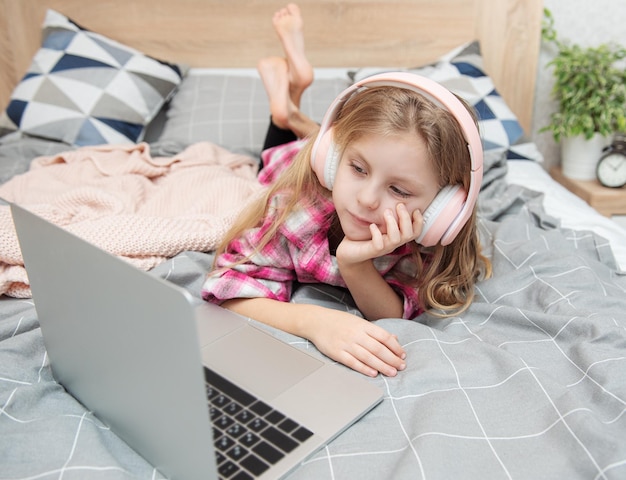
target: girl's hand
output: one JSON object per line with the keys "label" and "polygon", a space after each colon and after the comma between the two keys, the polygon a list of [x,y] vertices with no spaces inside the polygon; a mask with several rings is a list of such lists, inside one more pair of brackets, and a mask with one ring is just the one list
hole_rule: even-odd
{"label": "girl's hand", "polygon": [[335,310],[330,310],[311,326],[311,331],[307,336],[323,354],[361,373],[374,378],[379,372],[387,376],[394,376],[406,367],[406,354],[396,336],[366,320],[348,313]]}
{"label": "girl's hand", "polygon": [[396,205],[397,221],[391,210],[385,210],[384,215],[386,233],[383,234],[377,225],[371,223],[370,228],[372,236],[371,240],[363,241],[355,241],[344,238],[338,247],[336,254],[338,261],[346,265],[359,263],[391,253],[397,248],[417,238],[421,233],[423,225],[423,218],[420,210],[415,210],[411,216],[403,203]]}
{"label": "girl's hand", "polygon": [[406,355],[396,336],[362,318],[347,312],[310,304],[288,303],[265,298],[237,298],[224,302],[223,306],[242,315],[251,317],[266,324],[312,341],[320,351],[332,359],[366,375],[374,377],[380,372],[388,376],[394,376],[406,367],[405,359]]}

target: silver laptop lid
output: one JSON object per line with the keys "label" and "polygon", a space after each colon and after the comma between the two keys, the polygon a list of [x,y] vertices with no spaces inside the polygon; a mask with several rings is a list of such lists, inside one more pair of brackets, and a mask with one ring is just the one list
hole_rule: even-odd
{"label": "silver laptop lid", "polygon": [[12,212],[36,308],[54,376],[74,396],[140,454],[166,475],[176,478],[198,479],[217,478],[210,422],[194,313],[188,292],[130,265],[123,260],[112,256],[18,206],[11,205]]}

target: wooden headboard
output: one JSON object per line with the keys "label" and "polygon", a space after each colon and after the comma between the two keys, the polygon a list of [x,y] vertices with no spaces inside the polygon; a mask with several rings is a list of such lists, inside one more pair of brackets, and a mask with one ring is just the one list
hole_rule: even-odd
{"label": "wooden headboard", "polygon": [[[308,56],[315,67],[395,66],[412,67],[429,62],[464,42],[480,39],[486,69],[528,133],[530,130],[540,37],[542,0],[298,0],[305,20],[305,39]],[[55,9],[82,25],[156,57],[197,67],[254,67],[261,56],[280,53],[280,48],[271,24],[272,13],[287,2],[272,0],[109,0],[96,1],[74,0],[0,0],[0,106],[6,106],[12,90],[24,73],[40,44],[41,25],[47,8]]]}

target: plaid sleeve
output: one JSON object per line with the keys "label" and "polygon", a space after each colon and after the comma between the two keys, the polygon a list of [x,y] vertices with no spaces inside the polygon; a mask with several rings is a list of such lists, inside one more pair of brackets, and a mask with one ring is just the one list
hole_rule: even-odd
{"label": "plaid sleeve", "polygon": [[302,148],[306,140],[297,140],[283,145],[276,146],[263,151],[261,156],[263,164],[263,167],[258,174],[258,178],[261,184],[266,185],[271,183],[290,165],[294,158]]}
{"label": "plaid sleeve", "polygon": [[289,241],[280,233],[274,236],[268,244],[259,252],[256,248],[264,234],[274,221],[274,216],[270,214],[265,218],[262,226],[248,230],[245,234],[231,242],[227,251],[216,258],[216,271],[208,275],[202,287],[202,296],[205,300],[219,304],[229,299],[236,298],[269,298],[281,301],[290,301],[293,281],[296,277],[293,258]]}
{"label": "plaid sleeve", "polygon": [[267,279],[269,275],[265,274],[260,278],[254,275],[267,270],[266,268],[259,268],[252,272],[250,268],[242,268],[242,264],[236,267],[211,274],[206,279],[202,289],[202,296],[204,300],[214,303],[220,304],[227,300],[235,298],[268,298],[281,301],[289,301],[292,290],[292,282]]}
{"label": "plaid sleeve", "polygon": [[[381,268],[385,280],[394,290],[399,295],[403,298],[403,319],[412,319],[421,314],[424,310],[420,303],[417,288],[413,285],[401,280],[405,275],[411,278],[416,274],[415,267],[412,257],[411,249],[407,244],[398,249],[392,254],[386,257],[388,264],[388,268]],[[379,263],[383,259],[378,259]]]}
{"label": "plaid sleeve", "polygon": [[422,313],[423,309],[420,307],[416,289],[397,280],[392,278],[392,279],[387,278],[386,280],[388,284],[392,286],[393,289],[403,297],[403,319],[412,319]]}

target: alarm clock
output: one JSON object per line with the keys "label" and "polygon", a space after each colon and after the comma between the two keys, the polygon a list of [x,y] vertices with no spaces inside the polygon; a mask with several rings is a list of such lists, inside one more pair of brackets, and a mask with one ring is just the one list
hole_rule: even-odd
{"label": "alarm clock", "polygon": [[605,148],[603,154],[598,161],[596,168],[596,176],[599,182],[605,187],[620,188],[626,185],[626,134],[616,134],[614,139],[611,145]]}

